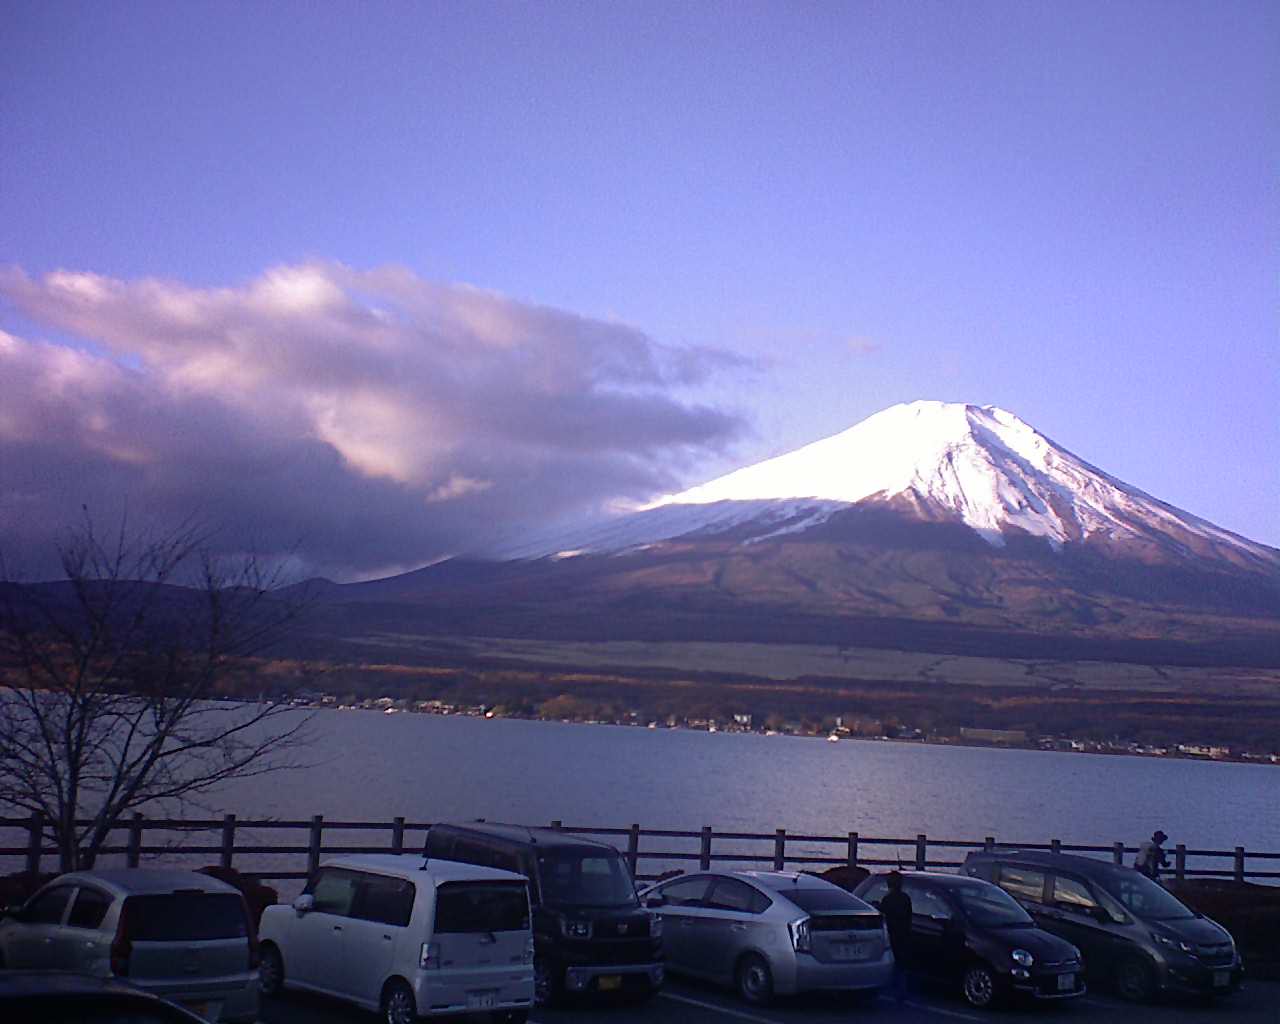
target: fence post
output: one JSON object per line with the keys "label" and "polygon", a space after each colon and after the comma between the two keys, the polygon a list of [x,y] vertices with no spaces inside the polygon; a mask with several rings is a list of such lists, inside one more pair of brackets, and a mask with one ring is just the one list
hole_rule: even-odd
{"label": "fence post", "polygon": [[1175,846],[1175,877],[1177,881],[1181,882],[1185,880],[1186,868],[1186,844],[1180,843]]}
{"label": "fence post", "polygon": [[785,853],[786,833],[786,829],[776,829],[775,835],[773,867],[775,871],[780,871],[784,869],[785,863]]}
{"label": "fence post", "polygon": [[392,848],[394,853],[401,854],[404,852],[404,835],[405,817],[401,816],[394,817],[392,829]]}
{"label": "fence post", "polygon": [[851,830],[848,834],[847,865],[850,868],[857,868],[859,840],[859,833]]}
{"label": "fence post", "polygon": [[129,826],[129,835],[127,844],[126,861],[128,868],[138,868],[140,861],[143,826],[142,828],[143,815],[135,811]]}
{"label": "fence post", "polygon": [[33,811],[30,817],[28,826],[29,832],[26,865],[26,872],[34,876],[38,874],[42,851],[42,840],[44,817],[41,811]]}
{"label": "fence post", "polygon": [[984,837],[983,850],[989,853],[994,851],[995,845],[995,838],[991,836]]}
{"label": "fence post", "polygon": [[308,876],[314,875],[318,869],[321,852],[323,821],[323,815],[314,815],[311,820],[308,856]]}
{"label": "fence post", "polygon": [[711,850],[712,830],[712,826],[703,826],[701,830],[700,861],[700,869],[705,871],[710,869],[711,863]]}
{"label": "fence post", "polygon": [[1125,849],[1123,842],[1115,842],[1113,845],[1113,860],[1116,865],[1123,865]]}
{"label": "fence post", "polygon": [[927,838],[925,834],[918,834],[916,840],[915,870],[920,871],[926,870],[927,862]]}
{"label": "fence post", "polygon": [[221,867],[231,869],[234,848],[236,825],[236,814],[225,814],[223,818],[221,846]]}
{"label": "fence post", "polygon": [[1237,846],[1234,851],[1234,878],[1237,883],[1243,883],[1245,876],[1245,851],[1243,847]]}
{"label": "fence post", "polygon": [[635,877],[638,869],[638,865],[640,830],[640,825],[634,822],[630,827],[628,841],[627,860],[631,874]]}
{"label": "fence post", "polygon": [[1050,847],[1050,852],[1055,855],[1060,854],[1061,852],[1061,840],[1056,838],[1051,840]]}

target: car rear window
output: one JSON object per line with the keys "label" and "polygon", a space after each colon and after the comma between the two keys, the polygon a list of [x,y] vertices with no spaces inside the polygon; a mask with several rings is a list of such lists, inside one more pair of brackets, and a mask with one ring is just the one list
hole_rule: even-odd
{"label": "car rear window", "polygon": [[437,889],[435,933],[469,933],[526,930],[529,926],[529,909],[526,885],[516,882],[452,882],[443,884]]}
{"label": "car rear window", "polygon": [[785,898],[809,913],[838,912],[848,913],[867,910],[864,904],[848,893],[833,886],[829,888],[786,888],[778,890]]}
{"label": "car rear window", "polygon": [[243,901],[237,893],[189,893],[152,894],[131,896],[125,902],[129,936],[132,940],[158,942],[226,939],[248,937],[248,926]]}

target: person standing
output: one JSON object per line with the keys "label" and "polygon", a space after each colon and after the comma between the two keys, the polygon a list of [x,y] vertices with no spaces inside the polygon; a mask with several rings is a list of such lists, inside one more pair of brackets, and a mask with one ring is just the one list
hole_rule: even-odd
{"label": "person standing", "polygon": [[893,987],[898,1004],[904,1003],[907,995],[907,963],[910,958],[910,936],[913,910],[910,898],[903,890],[901,873],[892,870],[887,877],[888,892],[881,901],[880,910],[885,922],[894,956]]}
{"label": "person standing", "polygon": [[1169,838],[1162,830],[1157,829],[1150,840],[1144,841],[1139,847],[1134,864],[1135,869],[1152,879],[1158,881],[1161,869],[1168,866],[1167,856],[1161,845]]}

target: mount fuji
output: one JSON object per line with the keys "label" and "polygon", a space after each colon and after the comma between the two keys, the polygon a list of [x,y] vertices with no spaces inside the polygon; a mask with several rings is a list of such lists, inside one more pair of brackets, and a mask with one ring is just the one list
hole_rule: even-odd
{"label": "mount fuji", "polygon": [[487,556],[510,559],[622,553],[663,543],[732,536],[745,545],[807,532],[828,523],[839,513],[858,506],[886,508],[914,521],[962,524],[992,546],[1003,547],[1010,537],[1039,538],[1053,550],[1080,544],[1150,563],[1210,563],[1264,573],[1280,571],[1280,551],[1250,541],[1165,503],[1105,473],[1048,439],[1012,413],[990,406],[920,401],[891,407],[841,433],[663,499],[638,512],[496,547]]}
{"label": "mount fuji", "polygon": [[471,635],[586,640],[707,640],[866,646],[1031,658],[1104,659],[1160,664],[1280,666],[1280,550],[1246,539],[1153,497],[1082,460],[1009,412],[993,407],[923,401],[888,408],[846,431],[665,498],[634,512],[532,534],[393,578],[329,587],[324,596],[335,631],[363,628],[407,635]]}

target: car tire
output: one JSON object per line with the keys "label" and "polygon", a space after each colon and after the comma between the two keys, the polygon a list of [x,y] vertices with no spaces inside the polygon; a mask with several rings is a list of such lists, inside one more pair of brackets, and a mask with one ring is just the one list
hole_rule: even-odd
{"label": "car tire", "polygon": [[971,1006],[978,1009],[987,1009],[994,1005],[998,998],[998,983],[996,973],[987,963],[973,963],[966,968],[962,977],[962,994],[966,1002]]}
{"label": "car tire", "polygon": [[773,982],[771,970],[763,958],[755,954],[748,954],[739,961],[735,974],[736,987],[741,998],[750,1004],[759,1006],[769,1003],[773,996]]}
{"label": "car tire", "polygon": [[1113,979],[1117,994],[1124,1000],[1132,1002],[1146,1002],[1151,1000],[1155,993],[1155,974],[1151,967],[1144,959],[1135,956],[1121,960],[1114,970]]}
{"label": "car tire", "polygon": [[412,991],[404,981],[395,978],[384,989],[382,1000],[382,1017],[385,1024],[414,1024],[417,1020],[416,1000]]}
{"label": "car tire", "polygon": [[561,973],[553,962],[547,958],[536,956],[534,962],[534,1006],[542,1008],[554,1006],[559,1000],[561,991]]}
{"label": "car tire", "polygon": [[273,998],[279,995],[283,989],[285,972],[282,957],[277,947],[271,943],[267,943],[262,946],[260,953],[259,972],[259,988],[261,995],[267,998]]}

